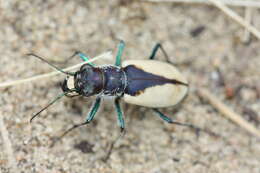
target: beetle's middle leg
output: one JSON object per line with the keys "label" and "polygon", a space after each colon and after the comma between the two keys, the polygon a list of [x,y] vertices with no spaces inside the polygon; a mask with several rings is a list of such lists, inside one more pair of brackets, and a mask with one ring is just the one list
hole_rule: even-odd
{"label": "beetle's middle leg", "polygon": [[154,47],[150,56],[149,59],[153,60],[154,58],[155,60],[155,57],[159,49],[163,52],[164,55],[167,62],[170,63],[169,57],[167,53],[163,47],[160,43],[157,43]]}
{"label": "beetle's middle leg", "polygon": [[118,45],[118,49],[116,59],[115,65],[120,67],[121,65],[121,58],[125,45],[124,41],[122,40],[120,40],[120,43]]}
{"label": "beetle's middle leg", "polygon": [[125,135],[125,125],[123,115],[123,113],[120,106],[120,97],[117,97],[114,102],[117,114],[118,122],[121,129],[121,133],[120,134],[110,145],[107,153],[102,160],[105,162],[108,160],[111,154],[113,149],[116,142],[120,140],[119,139]]}
{"label": "beetle's middle leg", "polygon": [[123,116],[123,113],[120,106],[120,97],[117,97],[114,102],[117,114],[118,122],[121,129],[121,132],[123,132],[125,128],[125,124]]}

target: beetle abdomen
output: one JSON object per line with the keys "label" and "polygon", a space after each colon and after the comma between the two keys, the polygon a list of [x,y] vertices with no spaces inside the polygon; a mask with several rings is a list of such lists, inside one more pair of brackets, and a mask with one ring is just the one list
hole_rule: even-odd
{"label": "beetle abdomen", "polygon": [[173,65],[164,62],[153,60],[129,60],[123,62],[123,66],[127,77],[128,83],[125,92],[124,96],[124,100],[129,103],[149,107],[164,107],[176,105],[178,103],[186,96],[188,89],[187,81]]}

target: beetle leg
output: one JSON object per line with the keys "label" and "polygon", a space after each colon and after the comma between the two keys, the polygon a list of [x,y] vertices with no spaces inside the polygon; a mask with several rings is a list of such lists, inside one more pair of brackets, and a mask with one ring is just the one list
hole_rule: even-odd
{"label": "beetle leg", "polygon": [[[74,54],[69,57],[65,62],[66,62],[77,56],[79,56],[83,61],[87,61],[91,58],[89,57],[85,54],[79,51],[75,51]],[[94,64],[90,62],[87,64],[91,64],[90,65],[94,66]]]}
{"label": "beetle leg", "polygon": [[[76,51],[75,54],[79,56],[83,61],[89,61],[90,57],[89,57],[83,53],[78,51]],[[94,66],[94,64],[90,62],[87,64],[89,64],[93,66]]]}
{"label": "beetle leg", "polygon": [[122,40],[120,40],[120,42],[118,46],[118,49],[116,59],[115,65],[117,66],[121,66],[121,58],[125,45],[124,41]]}
{"label": "beetle leg", "polygon": [[120,105],[120,97],[118,97],[116,98],[114,104],[115,102],[116,113],[117,111],[118,122],[121,129],[121,132],[123,132],[125,128],[125,125],[122,111]]}
{"label": "beetle leg", "polygon": [[197,127],[194,127],[194,126],[190,124],[182,123],[174,121],[170,118],[165,115],[157,109],[155,108],[151,109],[158,115],[159,115],[159,117],[163,119],[165,121],[171,124],[175,124],[178,125],[185,126],[195,129],[197,129]]}
{"label": "beetle leg", "polygon": [[92,107],[91,110],[88,115],[85,122],[84,123],[76,124],[74,125],[63,133],[60,138],[64,137],[67,134],[71,131],[75,129],[76,128],[83,126],[89,123],[90,123],[91,119],[92,121],[94,117],[98,110],[100,105],[101,99],[102,98],[98,97]]}
{"label": "beetle leg", "polygon": [[156,54],[159,49],[160,48],[164,55],[167,62],[170,63],[169,57],[162,45],[159,43],[157,43],[154,47],[150,56],[149,59],[153,60],[154,59],[155,59]]}
{"label": "beetle leg", "polygon": [[119,141],[123,136],[124,138],[124,136],[126,132],[127,131],[124,131],[120,133],[118,137],[114,140],[113,141],[110,145],[108,149],[107,154],[101,159],[105,162],[107,162],[108,158],[109,159],[113,149],[114,149],[114,147],[118,140]]}
{"label": "beetle leg", "polygon": [[100,106],[101,98],[99,97],[97,97],[95,102],[93,106],[92,107],[92,108],[87,117],[86,122],[88,122],[89,123],[92,119],[93,121],[93,119],[97,112]]}
{"label": "beetle leg", "polygon": [[198,136],[201,131],[215,137],[221,137],[220,135],[216,134],[217,133],[211,131],[211,130],[204,128],[197,127],[191,124],[182,123],[174,121],[170,118],[165,115],[157,109],[155,108],[151,109],[164,120],[169,123],[172,124],[174,124],[188,127],[194,130],[195,130],[195,131],[197,135]]}

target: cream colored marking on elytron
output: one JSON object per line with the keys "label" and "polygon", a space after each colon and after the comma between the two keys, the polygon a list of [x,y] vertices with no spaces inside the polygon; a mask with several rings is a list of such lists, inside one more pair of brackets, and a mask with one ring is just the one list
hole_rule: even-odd
{"label": "cream colored marking on elytron", "polygon": [[[124,101],[131,104],[134,104],[142,106],[151,107],[164,107],[173,106],[177,104],[187,95],[188,91],[188,87],[183,85],[175,84],[171,84],[167,83],[169,84],[159,85],[147,88],[141,92],[140,93],[140,94],[136,96],[132,96],[127,94],[124,94]],[[129,60],[123,62],[121,66],[125,67],[128,65],[134,65],[138,68],[143,70],[143,71],[147,72],[170,79],[174,79],[184,83],[188,83],[185,77],[177,70],[177,68],[170,64],[164,62],[153,60]]]}

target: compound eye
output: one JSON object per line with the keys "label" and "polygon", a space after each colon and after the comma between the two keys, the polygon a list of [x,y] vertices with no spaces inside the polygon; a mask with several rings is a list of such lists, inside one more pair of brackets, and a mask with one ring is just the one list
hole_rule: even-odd
{"label": "compound eye", "polygon": [[92,66],[88,64],[85,64],[81,66],[80,71],[88,71],[92,70],[93,67]]}

